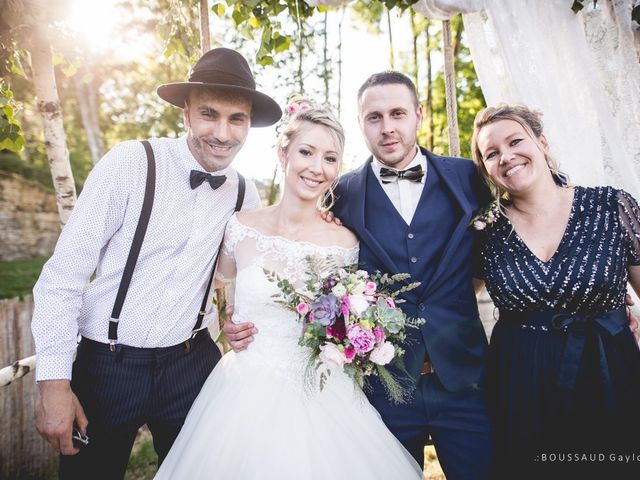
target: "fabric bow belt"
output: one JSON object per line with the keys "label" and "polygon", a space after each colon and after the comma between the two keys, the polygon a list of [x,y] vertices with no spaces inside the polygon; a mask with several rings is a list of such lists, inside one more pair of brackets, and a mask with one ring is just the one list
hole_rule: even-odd
{"label": "fabric bow belt", "polygon": [[405,170],[396,170],[383,167],[380,170],[380,177],[383,183],[391,183],[396,181],[400,179],[406,179],[415,182],[420,182],[423,176],[424,176],[424,172],[421,165],[417,165],[413,167]]}
{"label": "fabric bow belt", "polygon": [[604,386],[606,407],[610,409],[614,409],[614,404],[612,385],[607,359],[602,340],[603,335],[615,336],[623,332],[628,326],[628,319],[625,307],[604,313],[591,315],[569,314],[550,312],[538,312],[532,313],[524,312],[500,311],[500,321],[506,321],[510,323],[518,323],[525,327],[536,329],[566,332],[567,336],[557,381],[558,386],[571,390],[575,388],[580,366],[584,352],[586,338],[588,333],[594,336],[597,347],[598,362],[601,378]]}
{"label": "fabric bow belt", "polygon": [[211,188],[215,190],[225,183],[226,179],[226,175],[212,175],[208,173],[196,170],[191,170],[190,175],[190,185],[192,189],[194,189],[201,185],[205,180],[210,184]]}

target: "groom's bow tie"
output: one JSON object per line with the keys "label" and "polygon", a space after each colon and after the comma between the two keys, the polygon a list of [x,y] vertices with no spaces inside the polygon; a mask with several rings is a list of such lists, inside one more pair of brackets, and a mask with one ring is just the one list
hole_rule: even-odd
{"label": "groom's bow tie", "polygon": [[226,175],[212,175],[208,173],[196,170],[191,170],[190,175],[190,185],[192,189],[194,189],[201,185],[205,180],[210,184],[211,188],[215,190],[225,183],[226,179]]}
{"label": "groom's bow tie", "polygon": [[424,176],[424,172],[421,165],[417,165],[405,170],[400,170],[400,171],[383,167],[380,170],[380,176],[384,184],[395,182],[399,179],[406,179],[415,182],[420,182],[423,176]]}

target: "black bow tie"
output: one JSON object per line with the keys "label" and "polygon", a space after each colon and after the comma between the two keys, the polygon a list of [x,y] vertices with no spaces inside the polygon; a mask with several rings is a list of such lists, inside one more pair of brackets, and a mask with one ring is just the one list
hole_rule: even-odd
{"label": "black bow tie", "polygon": [[381,167],[380,171],[380,175],[382,182],[386,184],[394,182],[400,179],[406,179],[417,183],[421,181],[422,177],[424,176],[424,172],[421,165],[417,165],[405,170],[400,170],[400,171],[383,167]]}
{"label": "black bow tie", "polygon": [[226,175],[212,175],[208,173],[196,170],[191,170],[190,175],[190,185],[192,189],[194,189],[201,185],[205,180],[210,184],[211,188],[215,190],[225,183],[226,179]]}

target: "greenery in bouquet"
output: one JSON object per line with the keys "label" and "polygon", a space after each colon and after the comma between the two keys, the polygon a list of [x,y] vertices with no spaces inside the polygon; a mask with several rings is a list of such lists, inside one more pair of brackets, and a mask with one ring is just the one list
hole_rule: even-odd
{"label": "greenery in bouquet", "polygon": [[[328,258],[320,262],[307,256],[307,280],[303,289],[297,289],[287,280],[270,271],[265,270],[268,279],[277,284],[280,293],[274,295],[277,302],[296,313],[303,326],[299,344],[310,349],[311,354],[308,371],[320,371],[319,378],[321,391],[333,369],[341,369],[353,379],[361,388],[365,388],[365,378],[372,375],[379,377],[391,400],[400,403],[404,401],[411,388],[410,381],[406,376],[403,359],[407,328],[417,328],[424,323],[423,319],[409,319],[397,305],[404,301],[399,297],[402,293],[416,288],[420,282],[409,282],[409,274],[388,275],[377,272],[372,274],[353,265],[338,267]],[[395,368],[393,375],[388,368],[392,364]]]}

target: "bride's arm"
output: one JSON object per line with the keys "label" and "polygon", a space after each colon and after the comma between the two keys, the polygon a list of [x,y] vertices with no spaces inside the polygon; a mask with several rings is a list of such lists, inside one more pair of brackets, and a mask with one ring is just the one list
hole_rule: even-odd
{"label": "bride's arm", "polygon": [[232,249],[224,243],[222,248],[216,269],[215,284],[215,289],[222,289],[227,302],[225,310],[226,316],[222,329],[225,339],[230,345],[233,350],[237,352],[246,349],[250,343],[254,340],[254,335],[258,332],[253,323],[248,322],[235,324],[233,321],[233,306],[235,295],[235,280],[237,268]]}

